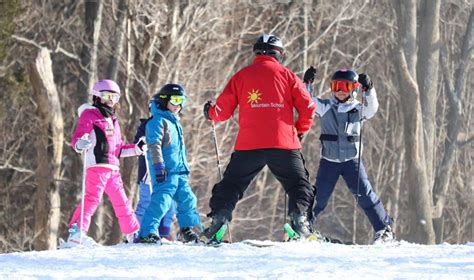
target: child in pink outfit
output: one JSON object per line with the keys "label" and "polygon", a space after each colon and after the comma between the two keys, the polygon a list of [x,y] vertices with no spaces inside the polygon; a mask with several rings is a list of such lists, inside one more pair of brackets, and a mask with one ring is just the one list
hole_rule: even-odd
{"label": "child in pink outfit", "polygon": [[[69,224],[70,228],[68,242],[79,243],[79,236],[80,230],[87,234],[91,218],[100,203],[104,191],[108,195],[120,224],[121,231],[125,234],[132,234],[140,228],[139,223],[125,193],[119,167],[119,158],[142,155],[141,145],[123,143],[118,119],[115,113],[115,106],[118,102],[120,97],[120,88],[113,80],[101,80],[94,85],[92,93],[93,97],[93,104],[84,104],[78,109],[79,117],[78,123],[71,142],[73,148],[79,153],[85,152],[85,161],[86,169],[83,222],[81,220],[81,202],[76,208]],[[83,240],[94,242],[83,234]]]}

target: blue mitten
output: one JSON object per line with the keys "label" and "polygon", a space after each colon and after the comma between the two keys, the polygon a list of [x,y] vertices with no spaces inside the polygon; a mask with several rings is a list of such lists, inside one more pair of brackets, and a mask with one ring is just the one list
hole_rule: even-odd
{"label": "blue mitten", "polygon": [[155,173],[155,178],[158,183],[161,183],[165,181],[167,176],[167,171],[166,173],[165,167],[163,163],[156,163],[158,164],[153,164],[153,166]]}

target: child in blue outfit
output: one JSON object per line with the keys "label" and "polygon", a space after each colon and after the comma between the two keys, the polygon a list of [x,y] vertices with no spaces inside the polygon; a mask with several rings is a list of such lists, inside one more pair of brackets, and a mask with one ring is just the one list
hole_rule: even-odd
{"label": "child in blue outfit", "polygon": [[176,211],[178,223],[180,228],[180,234],[182,242],[199,242],[199,238],[192,228],[196,226],[201,227],[200,217],[197,211],[197,200],[188,182],[190,170],[187,161],[183,133],[178,114],[185,105],[186,95],[184,88],[177,84],[166,84],[154,97],[150,108],[153,117],[146,123],[147,162],[151,164],[149,170],[153,189],[150,203],[142,219],[138,242],[143,243],[161,243],[158,228],[162,219],[170,208],[174,199],[177,205]]}
{"label": "child in blue outfit", "polygon": [[[151,201],[152,187],[149,172],[149,166],[146,161],[145,155],[138,156],[138,171],[137,182],[139,190],[139,198],[138,203],[136,207],[135,213],[139,222],[141,222],[143,216]],[[159,226],[159,236],[171,240],[170,234],[174,216],[176,211],[176,207],[174,201],[173,202],[170,208],[162,219]],[[145,143],[145,135],[146,125],[151,118],[145,119],[140,119],[140,124],[135,135],[134,139],[134,143]],[[153,103],[149,104],[152,105]]]}

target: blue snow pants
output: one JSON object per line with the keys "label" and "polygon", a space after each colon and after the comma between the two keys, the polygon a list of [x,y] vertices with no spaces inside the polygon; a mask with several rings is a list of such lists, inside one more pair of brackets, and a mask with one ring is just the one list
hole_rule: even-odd
{"label": "blue snow pants", "polygon": [[358,204],[363,210],[376,232],[393,223],[392,219],[387,213],[382,203],[373,189],[370,183],[362,161],[360,163],[360,171],[359,190],[357,194],[358,164],[358,158],[341,163],[333,162],[321,158],[316,180],[316,192],[315,201],[313,209],[313,226],[317,217],[326,207],[329,199],[333,192],[339,176],[342,176],[353,195],[358,197]]}
{"label": "blue snow pants", "polygon": [[[152,189],[150,185],[144,182],[139,182],[139,200],[137,204],[135,213],[139,222],[141,223],[143,216],[151,201],[151,197]],[[176,210],[176,206],[174,200],[171,204],[171,206],[162,219],[159,226],[159,235],[162,237],[169,237],[173,220]]]}
{"label": "blue snow pants", "polygon": [[176,215],[180,228],[199,226],[201,225],[199,215],[197,212],[197,200],[188,182],[189,175],[169,174],[164,182],[160,183],[156,183],[153,179],[153,189],[150,203],[145,212],[141,225],[139,237],[145,237],[152,233],[159,235],[158,228],[161,221],[170,208],[174,200],[176,203]]}

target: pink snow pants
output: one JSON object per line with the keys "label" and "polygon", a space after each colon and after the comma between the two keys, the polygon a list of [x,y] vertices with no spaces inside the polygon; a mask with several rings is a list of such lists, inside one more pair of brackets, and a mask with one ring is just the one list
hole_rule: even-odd
{"label": "pink snow pants", "polygon": [[119,223],[122,233],[127,234],[135,232],[140,228],[139,223],[126,195],[120,173],[118,170],[112,170],[108,168],[95,166],[97,167],[89,167],[86,172],[86,181],[84,203],[83,227],[80,221],[81,207],[81,203],[79,203],[75,210],[69,225],[70,227],[76,222],[80,228],[87,232],[89,228],[91,218],[101,201],[104,190],[107,195],[108,195]]}

